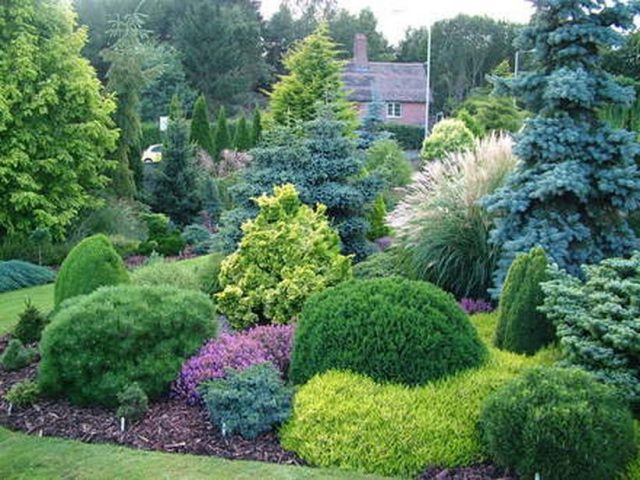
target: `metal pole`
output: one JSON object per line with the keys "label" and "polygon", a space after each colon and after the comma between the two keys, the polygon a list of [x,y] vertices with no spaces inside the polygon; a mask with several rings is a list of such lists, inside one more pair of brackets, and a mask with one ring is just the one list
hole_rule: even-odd
{"label": "metal pole", "polygon": [[514,77],[517,77],[519,72],[519,51],[516,51],[515,53],[514,72]]}
{"label": "metal pole", "polygon": [[428,30],[427,60],[426,77],[426,94],[425,117],[425,136],[429,135],[430,127],[429,129],[430,103],[431,97],[430,93],[431,61],[431,26],[429,23]]}

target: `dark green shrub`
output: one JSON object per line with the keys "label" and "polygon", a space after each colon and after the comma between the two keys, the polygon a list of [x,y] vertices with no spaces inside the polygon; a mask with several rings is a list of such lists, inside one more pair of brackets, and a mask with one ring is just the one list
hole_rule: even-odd
{"label": "dark green shrub", "polygon": [[12,386],[10,390],[4,396],[5,400],[15,407],[24,407],[32,405],[38,399],[40,392],[37,383],[31,380],[24,380]]}
{"label": "dark green shrub", "polygon": [[141,125],[141,131],[142,135],[141,140],[141,146],[145,149],[152,145],[159,144],[163,144],[163,135],[159,128],[158,122],[142,122]]}
{"label": "dark green shrub", "polygon": [[46,316],[41,313],[37,307],[32,304],[29,298],[25,303],[25,310],[19,315],[18,322],[15,327],[13,332],[13,336],[21,341],[25,344],[29,344],[40,340],[41,334],[47,322]]}
{"label": "dark green shrub", "polygon": [[67,396],[73,403],[117,406],[117,394],[132,383],[137,382],[151,400],[168,390],[170,383],[178,374],[182,363],[197,350],[205,339],[215,336],[217,329],[211,301],[201,292],[175,289],[171,287],[154,287],[123,285],[101,289],[67,305],[55,314],[52,321],[43,332],[41,343],[42,360],[37,378],[42,392],[54,397]]}
{"label": "dark green shrub", "polygon": [[13,290],[40,285],[52,282],[55,278],[55,274],[51,269],[20,260],[12,260],[0,262],[0,293]]}
{"label": "dark green shrub", "polygon": [[90,293],[102,286],[127,283],[129,279],[125,266],[121,258],[117,253],[106,236],[99,234],[83,240],[74,247],[62,264],[55,284],[54,303],[57,308],[62,301],[69,298]]}
{"label": "dark green shrub", "polygon": [[499,301],[499,319],[494,342],[497,347],[513,352],[531,355],[554,340],[554,328],[551,322],[544,313],[537,310],[542,305],[545,297],[540,284],[548,280],[547,269],[548,263],[546,255],[542,248],[536,247],[528,253],[518,255],[509,269]]}
{"label": "dark green shrub", "polygon": [[12,339],[0,358],[0,365],[9,371],[17,370],[25,367],[31,363],[35,358],[37,354],[35,349],[25,347],[21,341],[17,339]]}
{"label": "dark green shrub", "polygon": [[483,439],[494,460],[503,467],[513,468],[523,478],[532,478],[538,472],[544,480],[565,480],[570,479],[591,480],[614,479],[634,456],[636,451],[633,419],[628,407],[613,388],[600,384],[590,375],[576,369],[547,368],[537,367],[526,372],[494,392],[486,401],[481,414],[479,423]]}
{"label": "dark green shrub", "polygon": [[208,229],[201,225],[197,224],[191,224],[184,228],[182,232],[182,237],[186,244],[192,246],[208,240],[210,239],[211,235]]}
{"label": "dark green shrub", "polygon": [[185,242],[178,230],[171,225],[167,216],[163,214],[147,214],[143,217],[146,222],[149,234],[147,240],[139,244],[137,252],[142,255],[149,255],[154,251],[164,256],[174,256],[179,254],[185,246]]}
{"label": "dark green shrub", "polygon": [[216,253],[209,254],[209,257],[204,265],[199,266],[196,271],[201,290],[210,295],[220,292],[222,288],[219,281],[219,276],[222,262],[226,256],[222,253]]}
{"label": "dark green shrub", "polygon": [[355,278],[366,279],[386,277],[397,276],[402,276],[410,278],[410,274],[405,266],[401,253],[396,249],[390,249],[372,255],[362,262],[355,264],[353,268],[353,274]]}
{"label": "dark green shrub", "polygon": [[306,382],[314,375],[330,369],[345,369],[365,374],[378,381],[387,381],[413,385],[419,385],[481,364],[486,355],[486,351],[468,317],[459,307],[452,296],[431,284],[398,278],[349,281],[310,297],[303,308],[295,336],[290,372],[290,377],[296,385]]}
{"label": "dark green shrub", "polygon": [[127,387],[117,395],[119,405],[116,413],[118,418],[123,417],[129,421],[134,422],[142,418],[148,409],[148,398],[144,391],[136,382]]}
{"label": "dark green shrub", "polygon": [[387,131],[393,135],[393,139],[399,143],[404,150],[421,150],[425,135],[425,131],[423,127],[418,126],[394,124],[384,124],[383,129]]}
{"label": "dark green shrub", "polygon": [[211,422],[221,430],[223,435],[239,434],[246,439],[254,439],[259,435],[272,429],[286,420],[290,417],[293,390],[285,386],[278,369],[270,363],[261,363],[242,370],[229,370],[225,378],[208,381],[201,386],[201,393],[208,410]]}

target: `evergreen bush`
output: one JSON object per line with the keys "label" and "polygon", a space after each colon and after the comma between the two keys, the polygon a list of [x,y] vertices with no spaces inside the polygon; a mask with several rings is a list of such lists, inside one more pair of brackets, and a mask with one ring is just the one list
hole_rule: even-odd
{"label": "evergreen bush", "polygon": [[29,298],[25,303],[25,310],[19,315],[18,320],[13,332],[13,336],[25,344],[37,342],[40,340],[41,334],[47,322],[46,316],[42,314]]}
{"label": "evergreen bush", "polygon": [[54,292],[54,304],[56,308],[65,300],[76,296],[90,293],[102,286],[109,285],[115,285],[129,282],[129,277],[122,259],[116,252],[108,238],[101,233],[87,238],[78,243],[70,252],[62,264],[56,280]]}
{"label": "evergreen bush", "polygon": [[55,273],[49,268],[37,265],[21,260],[10,260],[8,261],[0,261],[0,293],[49,283],[55,279]]}
{"label": "evergreen bush", "polygon": [[390,235],[391,231],[386,222],[387,212],[383,195],[379,195],[374,202],[368,219],[370,227],[366,237],[370,240],[375,240]]}
{"label": "evergreen bush", "polygon": [[460,153],[473,147],[474,143],[474,137],[472,133],[466,126],[464,122],[458,119],[445,119],[436,124],[430,134],[424,141],[421,153],[422,158],[426,161],[437,160],[442,160],[451,154]]}
{"label": "evergreen bush", "polygon": [[233,148],[238,151],[245,152],[251,148],[252,138],[252,134],[248,127],[245,117],[241,115],[241,117],[237,124],[234,136],[233,144]]}
{"label": "evergreen bush", "polygon": [[291,411],[291,402],[293,390],[285,385],[277,369],[268,362],[251,366],[241,371],[229,370],[225,378],[208,381],[201,386],[202,396],[208,411],[211,422],[218,427],[224,436],[238,434],[249,440],[255,439],[259,435],[271,430],[289,418]]}
{"label": "evergreen bush", "polygon": [[397,142],[393,140],[387,139],[374,142],[366,153],[366,158],[365,167],[370,174],[378,175],[384,182],[384,192],[383,192],[386,208],[393,208],[398,201],[399,195],[394,190],[405,186],[411,182],[413,171],[412,166]]}
{"label": "evergreen bush", "polygon": [[137,382],[151,401],[166,392],[180,370],[182,362],[196,351],[205,339],[215,336],[217,331],[212,302],[202,293],[171,288],[123,285],[102,288],[73,302],[57,312],[43,333],[40,345],[42,358],[38,374],[38,382],[42,392],[52,397],[67,397],[73,404],[117,407],[117,395],[132,383]]}
{"label": "evergreen bush", "polygon": [[148,409],[148,397],[142,388],[136,383],[132,383],[117,395],[119,405],[116,414],[118,418],[122,417],[131,422],[134,422],[142,418]]}
{"label": "evergreen bush", "polygon": [[150,263],[134,270],[131,274],[131,282],[136,285],[147,286],[170,286],[174,288],[199,291],[201,286],[200,280],[194,268],[187,267],[176,261],[166,261],[160,258],[160,261]]}
{"label": "evergreen bush", "polygon": [[214,135],[214,145],[215,149],[213,157],[215,161],[219,161],[222,151],[231,147],[231,138],[228,125],[226,111],[223,105],[218,113]]}
{"label": "evergreen bush", "polygon": [[274,187],[274,197],[264,195],[256,200],[260,210],[256,218],[243,225],[244,236],[237,251],[223,261],[219,278],[221,290],[216,296],[219,310],[226,315],[234,328],[245,328],[261,323],[290,323],[300,311],[306,299],[313,293],[351,277],[350,259],[341,255],[339,249],[339,237],[330,227],[325,214],[326,208],[319,203],[315,210],[302,204],[295,188],[290,183],[281,187]]}
{"label": "evergreen bush", "polygon": [[548,264],[544,250],[537,246],[528,253],[518,255],[509,269],[500,298],[499,307],[499,320],[494,342],[497,347],[517,353],[522,353],[531,355],[554,340],[554,329],[551,321],[547,319],[546,315],[538,310],[544,300],[544,294],[540,284],[548,280],[547,268]]}
{"label": "evergreen bush", "polygon": [[376,253],[370,256],[365,260],[354,265],[353,274],[355,278],[366,279],[395,276],[399,276],[411,278],[411,274],[407,269],[401,253],[396,247],[385,251]]}
{"label": "evergreen bush", "polygon": [[513,469],[523,478],[532,478],[538,472],[544,480],[565,480],[569,479],[594,480],[611,479],[623,472],[629,461],[633,459],[636,452],[633,418],[626,404],[611,387],[599,384],[587,373],[573,369],[545,368],[538,367],[527,371],[499,389],[490,396],[483,407],[479,423],[483,439],[491,456],[499,465]]}
{"label": "evergreen bush", "polygon": [[12,405],[16,407],[26,407],[31,405],[36,402],[40,394],[40,392],[37,383],[31,380],[24,380],[13,385],[4,396],[4,399]]}
{"label": "evergreen bush", "polygon": [[481,364],[485,360],[486,350],[466,315],[451,296],[429,283],[397,278],[383,278],[368,280],[356,280],[344,283],[315,295],[308,300],[301,313],[295,337],[289,378],[296,384],[303,384],[316,374],[332,369],[345,369],[368,375],[375,380],[414,385],[420,385]]}
{"label": "evergreen bush", "polygon": [[604,260],[600,264],[583,267],[585,282],[555,267],[550,270],[550,280],[541,285],[545,295],[544,304],[541,309],[555,326],[559,345],[563,354],[563,364],[582,368],[592,373],[599,380],[617,387],[637,409],[640,405],[640,372],[638,368],[637,353],[640,349],[640,307],[637,302],[640,291],[640,252],[628,259],[616,258]]}
{"label": "evergreen bush", "polygon": [[382,127],[391,134],[393,139],[405,150],[421,150],[425,136],[425,131],[424,127],[391,123],[387,123]]}
{"label": "evergreen bush", "polygon": [[205,97],[201,94],[195,102],[190,127],[189,141],[205,151],[212,156],[215,150],[214,148],[211,129],[209,119],[207,103]]}
{"label": "evergreen bush", "polygon": [[33,361],[37,354],[36,349],[25,347],[19,339],[12,339],[8,345],[0,358],[0,364],[5,370],[12,371],[21,369],[27,366]]}
{"label": "evergreen bush", "polygon": [[210,254],[205,264],[197,268],[196,273],[199,282],[200,290],[201,290],[209,295],[217,294],[221,289],[219,277],[222,261],[225,259],[225,254],[215,252]]}

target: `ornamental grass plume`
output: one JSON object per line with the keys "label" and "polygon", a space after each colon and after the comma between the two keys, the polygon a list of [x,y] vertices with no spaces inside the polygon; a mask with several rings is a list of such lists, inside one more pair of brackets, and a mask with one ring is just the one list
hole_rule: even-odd
{"label": "ornamental grass plume", "polygon": [[399,246],[405,251],[405,259],[420,278],[434,283],[459,297],[484,298],[491,283],[500,247],[489,242],[489,232],[493,225],[494,215],[489,214],[479,203],[481,198],[501,186],[507,174],[515,168],[516,160],[512,152],[513,143],[510,136],[494,134],[477,142],[473,150],[450,155],[443,160],[428,163],[423,170],[415,175],[412,183],[405,189],[406,197],[389,216],[389,223],[396,233]]}

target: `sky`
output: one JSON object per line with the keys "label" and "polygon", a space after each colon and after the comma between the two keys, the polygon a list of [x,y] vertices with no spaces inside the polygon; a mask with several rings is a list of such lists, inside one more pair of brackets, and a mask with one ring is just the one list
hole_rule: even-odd
{"label": "sky", "polygon": [[[339,6],[355,13],[366,7],[372,8],[379,22],[379,27],[385,35],[392,43],[396,44],[404,37],[404,33],[407,28],[424,26],[439,20],[453,17],[460,13],[475,15],[485,15],[498,19],[523,23],[527,23],[533,10],[530,3],[525,0],[338,0]],[[265,17],[269,17],[278,9],[281,0],[262,0],[262,12]]]}

